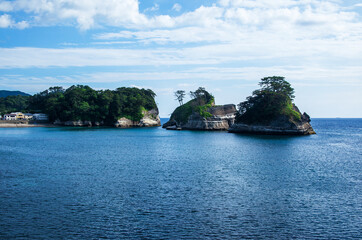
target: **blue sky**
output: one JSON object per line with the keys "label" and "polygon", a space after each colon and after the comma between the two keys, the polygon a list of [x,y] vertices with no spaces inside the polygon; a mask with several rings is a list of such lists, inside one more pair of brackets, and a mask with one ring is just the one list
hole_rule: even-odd
{"label": "blue sky", "polygon": [[97,89],[113,89],[123,86],[151,88],[156,92],[161,117],[167,117],[178,104],[172,93],[179,89],[190,91],[202,86],[215,95],[217,104],[240,103],[254,90],[262,77],[276,75],[285,76],[297,92],[295,101],[299,108],[314,117],[362,117],[362,4],[360,0],[343,1],[335,0],[210,0],[198,1],[156,0],[152,1],[136,0],[22,0],[5,1],[0,0],[0,89],[19,90],[34,94],[53,86],[69,87],[74,84],[85,84]]}

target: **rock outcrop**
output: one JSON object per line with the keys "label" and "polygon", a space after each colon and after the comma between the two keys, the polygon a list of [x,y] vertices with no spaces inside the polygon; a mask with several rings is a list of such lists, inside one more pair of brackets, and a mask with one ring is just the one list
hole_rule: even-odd
{"label": "rock outcrop", "polygon": [[202,116],[198,113],[194,112],[188,117],[187,122],[183,123],[179,122],[172,118],[168,122],[163,125],[163,128],[166,128],[168,130],[206,130],[211,131],[224,130],[228,130],[230,126],[234,123],[236,112],[236,108],[234,104],[227,104],[229,105],[217,106],[213,106],[207,109],[207,111],[211,116],[206,118]]}
{"label": "rock outcrop", "polygon": [[153,109],[149,111],[144,111],[142,112],[143,116],[144,117],[139,120],[141,121],[133,121],[124,117],[120,118],[114,125],[115,127],[122,128],[141,127],[150,127],[161,126],[161,124],[160,119],[158,114],[159,114],[157,109]]}
{"label": "rock outcrop", "polygon": [[92,122],[90,121],[83,121],[80,120],[76,121],[67,121],[63,123],[60,123],[60,124],[57,122],[53,123],[55,124],[67,126],[78,127],[76,126],[83,127],[92,127]]}
{"label": "rock outcrop", "polygon": [[110,125],[118,128],[122,128],[143,127],[148,127],[161,126],[161,124],[158,111],[157,109],[153,109],[149,111],[142,111],[143,117],[138,121],[133,121],[124,117],[120,118],[116,123],[112,124],[107,124],[103,122],[81,121],[82,120],[72,121],[67,121],[63,122],[59,120],[55,121],[54,125],[68,126],[73,127],[83,127],[104,126],[110,126]]}
{"label": "rock outcrop", "polygon": [[[310,123],[310,118],[308,114],[304,113],[305,114],[301,114],[301,119],[298,121],[292,120],[286,116],[281,115],[281,116],[273,120],[268,124],[255,124],[235,123],[230,127],[228,131],[232,133],[248,133],[253,134],[276,135],[307,135],[316,134],[312,127]],[[294,105],[294,110],[300,113],[299,109]]]}

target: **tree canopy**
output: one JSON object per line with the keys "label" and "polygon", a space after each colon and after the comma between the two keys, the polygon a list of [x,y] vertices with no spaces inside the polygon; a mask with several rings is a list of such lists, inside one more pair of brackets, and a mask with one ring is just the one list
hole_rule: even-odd
{"label": "tree canopy", "polygon": [[199,87],[196,91],[192,92],[191,90],[190,93],[189,93],[192,99],[195,99],[198,103],[199,105],[203,105],[208,103],[209,102],[215,98],[207,91],[206,91],[204,87]]}
{"label": "tree canopy", "polygon": [[29,97],[21,96],[10,96],[0,100],[0,109],[1,113],[6,113],[14,111],[41,112],[48,114],[51,121],[58,119],[62,121],[77,120],[85,120],[102,122],[107,123],[114,123],[118,118],[125,117],[138,122],[143,116],[142,110],[158,109],[154,99],[156,95],[152,90],[148,89],[128,88],[124,87],[113,90],[96,90],[84,85],[74,85],[66,89],[59,87],[52,87],[44,91]]}
{"label": "tree canopy", "polygon": [[294,110],[293,104],[292,102],[294,98],[294,90],[291,86],[290,83],[286,81],[284,77],[275,76],[263,78],[259,84],[261,87],[261,89],[255,90],[252,96],[247,97],[246,101],[242,102],[238,105],[238,111],[236,119],[237,122],[241,122],[249,124],[254,123],[268,123],[273,120],[282,115],[286,116],[292,120],[296,120],[300,119],[300,114]]}
{"label": "tree canopy", "polygon": [[211,94],[202,87],[200,87],[195,91],[194,92],[190,91],[191,100],[175,109],[173,113],[171,115],[171,119],[172,119],[180,123],[184,123],[187,122],[189,116],[194,113],[198,113],[201,116],[207,118],[207,117],[211,117],[211,115],[207,110],[214,105],[214,98],[212,94]]}
{"label": "tree canopy", "polygon": [[9,96],[0,98],[0,114],[4,114],[12,112],[22,111],[26,111],[28,109],[29,105],[29,96],[17,95],[11,95]]}
{"label": "tree canopy", "polygon": [[294,99],[294,89],[292,88],[290,83],[285,80],[285,77],[277,76],[271,76],[273,77],[268,77],[262,78],[260,83],[259,84],[262,88],[256,91],[275,92],[273,93],[283,94],[287,96],[292,100]]}
{"label": "tree canopy", "polygon": [[176,100],[178,100],[180,105],[183,105],[183,100],[186,95],[185,91],[183,90],[176,90],[178,91],[174,92],[174,96],[176,97]]}

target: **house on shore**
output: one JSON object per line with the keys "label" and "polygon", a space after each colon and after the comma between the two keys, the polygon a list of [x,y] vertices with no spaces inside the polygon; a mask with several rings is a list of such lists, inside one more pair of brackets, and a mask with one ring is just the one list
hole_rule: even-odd
{"label": "house on shore", "polygon": [[17,115],[13,113],[9,113],[11,114],[4,114],[3,120],[7,120],[8,121],[13,120],[17,120]]}
{"label": "house on shore", "polygon": [[13,112],[10,114],[12,114],[16,115],[16,119],[14,120],[24,120],[25,119],[25,115],[21,112]]}
{"label": "house on shore", "polygon": [[[28,120],[43,121],[49,121],[48,115],[43,113],[35,113],[37,114],[25,113],[17,112],[13,112],[9,114],[4,114],[3,118],[2,119],[5,120],[9,121],[12,120],[25,120],[30,121]],[[1,116],[0,118],[1,119]]]}

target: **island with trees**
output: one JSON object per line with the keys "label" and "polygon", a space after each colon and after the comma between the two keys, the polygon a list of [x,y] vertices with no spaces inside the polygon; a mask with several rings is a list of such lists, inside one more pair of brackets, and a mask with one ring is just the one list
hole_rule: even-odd
{"label": "island with trees", "polygon": [[293,102],[294,96],[294,90],[284,77],[274,76],[272,77],[264,77],[259,84],[261,88],[253,92],[251,96],[247,97],[246,101],[242,102],[238,105],[238,111],[236,115],[235,122],[229,129],[229,132],[236,133],[269,134],[284,135],[306,135],[315,134],[315,132],[310,124],[310,118],[308,114],[304,113],[302,114]]}
{"label": "island with trees", "polygon": [[0,98],[0,111],[2,114],[11,112],[20,111],[34,113],[42,112],[48,115],[50,122],[58,125],[71,126],[113,126],[122,128],[135,127],[143,127],[160,126],[159,112],[154,98],[156,95],[151,89],[143,89],[122,87],[115,90],[95,90],[88,86],[80,85],[75,85],[65,89],[58,87],[53,87],[32,96],[9,96],[4,98]]}
{"label": "island with trees", "polygon": [[[294,90],[284,77],[273,76],[263,78],[259,84],[261,88],[256,90],[244,101],[238,104],[237,109],[235,104],[215,105],[215,97],[202,87],[189,93],[191,100],[185,103],[186,92],[182,90],[177,90],[174,95],[180,106],[175,109],[168,120],[162,127],[168,130],[227,130],[232,133],[268,134],[289,135],[303,135],[316,134],[310,123],[310,118],[308,114],[300,112],[293,102],[294,98]],[[143,89],[122,87],[115,90],[95,90],[88,86],[82,85],[74,85],[66,89],[59,87],[53,87],[32,96],[26,94],[10,93],[5,97],[0,97],[0,115],[12,112],[42,113],[46,114],[50,122],[57,125],[70,126],[111,126],[123,128],[160,126],[159,112],[155,100],[156,93],[149,89]]]}
{"label": "island with trees", "polygon": [[177,90],[175,93],[176,100],[179,100],[180,106],[175,109],[171,116],[169,121],[162,126],[168,130],[227,130],[234,122],[236,114],[236,108],[234,104],[223,105],[221,106],[216,106],[214,96],[204,89],[206,88],[199,87],[195,92],[190,91],[191,100],[184,104],[183,105],[183,100],[186,95],[184,90]]}

